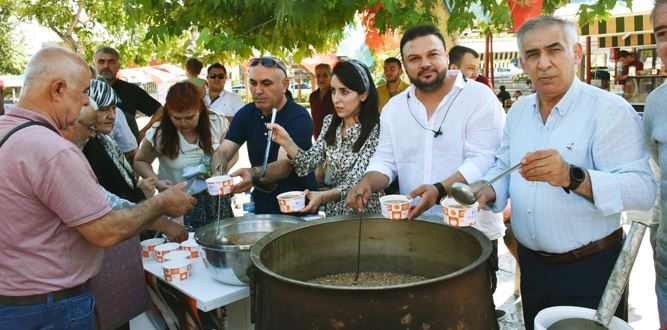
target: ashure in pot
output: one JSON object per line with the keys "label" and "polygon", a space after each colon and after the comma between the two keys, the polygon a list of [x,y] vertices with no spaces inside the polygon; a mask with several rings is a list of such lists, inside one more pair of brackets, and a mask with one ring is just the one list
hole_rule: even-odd
{"label": "ashure in pot", "polygon": [[359,222],[357,216],[346,216],[316,220],[279,230],[267,235],[257,242],[250,253],[254,267],[251,274],[252,315],[257,329],[494,329],[496,324],[486,263],[492,249],[490,241],[479,231],[471,227],[459,228],[443,225],[442,219],[412,221],[387,221],[379,214],[365,217],[362,221],[360,272],[394,273],[421,276],[427,279],[405,284],[378,286],[339,286],[308,283],[312,279],[332,274],[355,273]]}

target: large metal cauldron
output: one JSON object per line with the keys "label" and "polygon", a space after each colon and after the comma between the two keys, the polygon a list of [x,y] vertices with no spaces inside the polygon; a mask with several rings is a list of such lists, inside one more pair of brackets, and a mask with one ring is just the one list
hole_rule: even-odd
{"label": "large metal cauldron", "polygon": [[305,221],[300,218],[286,215],[272,214],[257,215],[253,214],[235,218],[222,219],[218,227],[218,223],[214,222],[200,228],[195,234],[195,240],[201,246],[202,258],[211,277],[226,284],[235,285],[247,285],[249,281],[247,271],[251,267],[250,252],[253,244],[242,243],[235,245],[230,242],[224,243],[221,239],[246,234],[256,239],[277,229],[284,228]]}
{"label": "large metal cauldron", "polygon": [[257,329],[462,329],[483,330],[497,328],[485,262],[492,251],[491,242],[480,232],[472,228],[460,229],[429,221],[389,221],[376,214],[362,219],[361,250],[361,272],[394,272],[426,276],[429,280],[394,286],[372,287],[347,287],[312,284],[304,281],[331,274],[356,272],[358,218],[350,216],[321,219],[278,230],[266,236],[256,243],[250,253],[254,267],[251,274],[252,315]]}

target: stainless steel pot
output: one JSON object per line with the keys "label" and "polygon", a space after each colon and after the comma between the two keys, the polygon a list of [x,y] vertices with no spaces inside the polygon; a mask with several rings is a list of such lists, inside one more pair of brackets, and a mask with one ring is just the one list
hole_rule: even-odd
{"label": "stainless steel pot", "polygon": [[276,230],[305,221],[297,217],[282,215],[264,215],[247,215],[242,217],[225,219],[221,220],[219,233],[216,237],[217,230],[216,221],[197,230],[194,238],[201,247],[203,260],[210,275],[215,279],[229,285],[247,285],[249,281],[246,270],[251,266],[250,255],[251,244],[245,244],[248,242],[237,242],[237,237],[250,234],[255,239]]}
{"label": "stainless steel pot", "polygon": [[428,280],[393,286],[365,287],[348,287],[314,284],[306,281],[323,276],[340,273],[356,273],[358,222],[356,215],[316,220],[275,231],[256,242],[251,252],[251,259],[255,267],[251,270],[251,283],[252,315],[257,329],[493,329],[497,327],[493,307],[486,262],[492,250],[491,243],[480,231],[470,227],[461,229],[434,222],[422,221],[388,221],[377,214],[362,219],[360,272],[391,272],[426,276]]}

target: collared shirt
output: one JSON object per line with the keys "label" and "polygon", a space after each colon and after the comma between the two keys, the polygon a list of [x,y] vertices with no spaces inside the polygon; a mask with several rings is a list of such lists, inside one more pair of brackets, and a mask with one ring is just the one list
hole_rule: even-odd
{"label": "collared shirt", "polygon": [[332,88],[330,88],[324,96],[320,99],[321,90],[319,88],[309,96],[309,101],[311,109],[311,113],[313,124],[313,137],[316,141],[321,133],[323,124],[323,120],[327,115],[335,113],[335,108],[332,99]]}
{"label": "collared shirt", "polygon": [[[377,86],[378,98],[378,111],[381,113],[383,109],[388,102],[392,97],[388,89],[387,84]],[[395,96],[407,89],[410,85],[406,83],[399,79],[399,85]]]}
{"label": "collared shirt", "polygon": [[537,94],[520,97],[510,109],[503,135],[503,141],[494,166],[483,178],[487,181],[521,160],[527,152],[548,149],[556,149],[565,162],[587,169],[591,180],[594,204],[572,191],[569,195],[560,187],[555,187],[545,182],[527,182],[517,171],[492,185],[497,195],[493,210],[503,210],[509,197],[512,202],[512,227],[517,240],[528,249],[556,253],[561,253],[573,250],[608,235],[620,227],[620,212],[626,210],[649,209],[655,199],[656,185],[648,163],[648,154],[643,142],[640,118],[630,105],[620,97],[584,83],[575,78],[570,88],[550,113],[545,124],[540,116]]}
{"label": "collared shirt", "polygon": [[118,105],[125,113],[127,122],[138,143],[140,142],[138,133],[139,131],[135,117],[137,112],[140,112],[151,117],[160,107],[162,105],[143,89],[137,85],[120,79],[117,79],[111,86],[121,101]]}
{"label": "collared shirt", "polygon": [[[478,181],[493,164],[496,151],[500,144],[505,114],[497,98],[488,87],[469,79],[465,80],[458,70],[453,70],[448,73],[457,76],[451,91],[442,99],[430,119],[427,119],[426,108],[415,96],[415,87],[411,86],[405,91],[389,100],[382,113],[379,143],[375,154],[371,160],[366,172],[376,171],[386,175],[392,182],[398,174],[400,193],[406,195],[421,184],[430,184],[442,181],[458,171],[470,183]],[[502,214],[480,213],[479,229],[491,239],[496,239],[502,235]],[[423,214],[442,217],[442,206],[436,205]],[[443,136],[433,137],[440,128]]]}
{"label": "collared shirt", "polygon": [[206,104],[210,110],[222,116],[229,117],[233,117],[244,105],[241,97],[234,93],[228,92],[224,90],[214,99],[212,101],[209,94],[208,90],[204,98]]}
{"label": "collared shirt", "polygon": [[[225,139],[240,145],[247,142],[248,157],[252,166],[262,166],[267,140],[267,131],[266,124],[271,122],[271,116],[264,116],[253,102],[246,105],[234,116]],[[288,99],[284,107],[277,112],[275,122],[284,128],[300,149],[307,150],[312,146],[312,119],[305,108]],[[287,178],[276,181],[278,186],[274,192],[267,193],[254,189],[252,195],[255,202],[255,214],[281,214],[277,200],[277,194],[289,191],[317,190],[317,186],[313,172],[301,178],[293,171]],[[268,160],[269,164],[277,159],[280,145],[271,142]]]}
{"label": "collared shirt", "polygon": [[[95,275],[101,266],[103,250],[89,243],[74,227],[102,217],[111,211],[86,160],[78,148],[59,134],[45,127],[33,126],[21,130],[12,135],[0,149],[0,226],[0,295],[17,296],[40,294],[73,287],[86,281]],[[0,118],[0,136],[4,136],[14,127],[28,121],[39,121],[53,126],[46,117],[29,110],[16,107],[8,110],[7,114]]]}
{"label": "collared shirt", "polygon": [[126,120],[124,112],[118,107],[116,107],[115,112],[115,119],[114,126],[112,130],[111,134],[114,140],[119,144],[120,150],[124,153],[129,152],[138,148],[137,142]]}

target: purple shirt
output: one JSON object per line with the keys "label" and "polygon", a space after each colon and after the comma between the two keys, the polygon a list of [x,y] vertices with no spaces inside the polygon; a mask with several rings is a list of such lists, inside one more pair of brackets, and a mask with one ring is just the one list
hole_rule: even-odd
{"label": "purple shirt", "polygon": [[318,88],[317,90],[310,95],[309,100],[311,108],[311,113],[313,124],[313,137],[316,141],[321,133],[322,128],[324,119],[327,115],[335,113],[335,108],[332,99],[332,89],[331,87],[321,100],[319,95],[322,91]]}
{"label": "purple shirt", "polygon": [[[90,244],[74,227],[99,218],[111,211],[88,163],[78,148],[59,134],[45,127],[33,126],[20,130],[10,137],[0,149],[0,228],[0,295],[20,296],[46,293],[76,286],[88,280],[97,273],[101,265],[103,250]],[[28,121],[39,121],[54,126],[46,117],[32,111],[15,107],[0,118],[0,137],[4,137],[15,126]]]}

